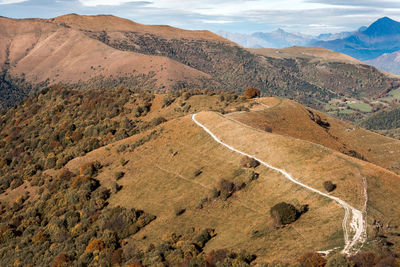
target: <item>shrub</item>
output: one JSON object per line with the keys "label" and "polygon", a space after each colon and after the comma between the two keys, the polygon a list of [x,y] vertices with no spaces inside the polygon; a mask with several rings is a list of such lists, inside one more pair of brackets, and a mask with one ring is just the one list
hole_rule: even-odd
{"label": "shrub", "polygon": [[20,186],[24,183],[22,178],[18,177],[17,178],[13,178],[15,179],[10,183],[10,186],[12,190]]}
{"label": "shrub", "polygon": [[95,175],[100,168],[101,170],[102,165],[97,161],[94,162],[86,163],[81,166],[80,169],[80,175],[84,176],[88,176],[91,177]]}
{"label": "shrub", "polygon": [[150,123],[151,125],[156,126],[157,126],[167,121],[165,118],[161,117],[157,117],[153,119],[150,121]]}
{"label": "shrub", "polygon": [[103,241],[99,239],[95,238],[93,239],[92,239],[86,247],[85,250],[85,252],[90,252],[101,251],[105,249],[105,245]]}
{"label": "shrub", "polygon": [[382,258],[378,261],[378,263],[373,267],[397,267],[396,260],[393,256],[387,256]]}
{"label": "shrub", "polygon": [[185,208],[178,207],[174,209],[176,210],[174,211],[176,216],[179,216],[183,214],[186,210]]}
{"label": "shrub", "polygon": [[194,177],[196,177],[200,175],[200,173],[201,175],[203,171],[200,169],[196,170],[194,173]]}
{"label": "shrub", "polygon": [[112,182],[111,188],[111,192],[114,194],[118,192],[122,189],[122,186],[118,185],[115,181],[113,184]]}
{"label": "shrub", "polygon": [[72,172],[65,168],[63,169],[59,172],[57,179],[58,178],[60,180],[65,181],[69,181],[75,176]]}
{"label": "shrub", "polygon": [[340,253],[336,253],[331,256],[328,257],[326,267],[354,267],[355,265],[344,255]]}
{"label": "shrub", "polygon": [[116,180],[118,180],[124,177],[125,173],[121,171],[120,172],[116,172],[114,176]]}
{"label": "shrub", "polygon": [[217,250],[211,250],[207,255],[205,259],[206,266],[216,266],[218,262],[219,263],[222,262],[228,257],[229,253],[229,251],[225,249],[219,249]]}
{"label": "shrub", "polygon": [[303,254],[298,260],[298,261],[302,267],[323,267],[325,266],[327,261],[322,256],[315,252],[310,252]]}
{"label": "shrub", "polygon": [[336,189],[336,185],[331,182],[332,181],[325,181],[323,184],[324,187],[327,192],[331,192],[335,190]]}
{"label": "shrub", "polygon": [[51,265],[51,267],[58,267],[67,266],[68,263],[71,262],[71,258],[67,255],[63,253],[60,253],[53,261]]}
{"label": "shrub", "polygon": [[121,166],[125,166],[129,161],[130,160],[126,160],[122,158],[120,161]]}
{"label": "shrub", "polygon": [[246,89],[243,95],[246,99],[252,99],[250,98],[260,97],[261,93],[259,89],[251,87],[250,87]]}
{"label": "shrub", "polygon": [[165,96],[163,100],[163,106],[161,107],[167,107],[171,105],[175,100],[175,98],[171,96]]}
{"label": "shrub", "polygon": [[253,181],[258,179],[259,177],[259,173],[257,173],[253,171],[248,175],[249,181]]}
{"label": "shrub", "polygon": [[220,196],[224,199],[226,199],[230,197],[236,190],[237,189],[234,183],[225,179],[221,179],[219,183],[220,192]]}
{"label": "shrub", "polygon": [[294,206],[290,204],[283,202],[277,204],[270,209],[270,213],[275,223],[275,225],[279,227],[283,225],[289,224],[297,220],[298,216],[298,212]]}
{"label": "shrub", "polygon": [[373,252],[364,252],[356,254],[350,257],[350,260],[358,267],[370,267],[368,266],[384,267],[382,266],[388,267],[397,266],[395,260],[392,256],[380,256]]}
{"label": "shrub", "polygon": [[195,237],[193,241],[201,248],[203,248],[208,241],[215,235],[213,229],[204,229],[198,233]]}
{"label": "shrub", "polygon": [[272,128],[270,126],[266,125],[264,127],[264,131],[270,133],[272,133]]}
{"label": "shrub", "polygon": [[34,236],[33,235],[32,242],[36,243],[39,242],[43,242],[47,240],[48,240],[49,236],[41,231],[37,232]]}
{"label": "shrub", "polygon": [[241,159],[240,163],[242,167],[249,168],[255,168],[261,164],[256,160],[253,158],[247,157],[249,156],[245,156]]}

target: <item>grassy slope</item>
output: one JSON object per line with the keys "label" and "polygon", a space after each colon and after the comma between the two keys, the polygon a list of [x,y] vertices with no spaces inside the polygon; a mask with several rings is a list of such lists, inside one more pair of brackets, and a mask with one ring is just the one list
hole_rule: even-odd
{"label": "grassy slope", "polygon": [[[239,169],[240,156],[224,148],[216,143],[186,116],[159,126],[159,136],[133,151],[118,153],[117,148],[122,144],[131,144],[149,133],[144,133],[96,150],[84,157],[75,159],[68,164],[68,168],[75,170],[86,161],[100,160],[106,167],[99,177],[102,184],[109,187],[114,180],[114,172],[123,171],[127,174],[118,182],[124,187],[121,191],[111,197],[109,204],[140,208],[156,215],[158,219],[147,227],[139,235],[132,237],[143,247],[158,240],[161,235],[167,232],[181,233],[192,227],[211,227],[216,229],[217,235],[206,246],[207,251],[217,248],[226,247],[237,249],[246,249],[258,255],[260,260],[286,259],[293,259],[304,251],[325,249],[342,245],[341,221],[344,213],[338,205],[292,184],[276,173],[260,167],[255,170],[261,174],[259,179],[250,183],[246,188],[236,193],[226,201],[214,200],[205,204],[203,209],[196,209],[202,198],[210,197],[212,188],[217,186],[221,177],[235,181],[245,179],[246,173]],[[398,176],[372,164],[352,158],[312,143],[281,135],[265,133],[243,125],[216,114],[208,112],[199,114],[199,120],[214,131],[226,142],[255,155],[281,168],[285,169],[300,180],[323,191],[322,182],[329,179],[338,185],[338,189],[332,194],[339,196],[358,208],[362,208],[364,201],[362,194],[362,177],[366,177],[369,184],[368,222],[371,224],[374,218],[397,225],[398,212],[395,207],[399,200],[395,198],[400,189]],[[310,210],[291,226],[280,230],[274,230],[268,212],[270,207],[280,201],[310,205]],[[178,218],[175,214],[176,208],[186,208],[186,212]],[[195,96],[190,99],[195,102],[205,96]],[[125,166],[121,166],[121,159],[130,160]],[[388,195],[393,195],[391,204],[386,201]],[[199,176],[193,175],[199,168],[203,171]],[[269,103],[280,103],[275,99],[271,99]],[[176,156],[171,156],[171,151],[178,152]]]}
{"label": "grassy slope", "polygon": [[[284,100],[278,105],[273,97],[262,100],[267,104],[271,106],[271,108],[248,113],[238,113],[227,115],[231,118],[261,130],[266,126],[272,128],[272,132],[277,134],[284,135],[313,142],[346,154],[351,154],[352,150],[363,156],[367,160],[377,165],[388,169],[396,173],[400,174],[400,166],[398,160],[400,156],[400,141],[379,135],[336,119],[319,112],[311,109],[307,110],[304,106],[292,101]],[[331,126],[327,130],[311,120],[309,110],[320,116],[325,121],[329,122]]]}

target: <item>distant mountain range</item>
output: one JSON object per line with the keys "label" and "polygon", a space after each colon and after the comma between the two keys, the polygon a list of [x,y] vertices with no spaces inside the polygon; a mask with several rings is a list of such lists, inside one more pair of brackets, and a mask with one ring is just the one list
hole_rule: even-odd
{"label": "distant mountain range", "polygon": [[[299,33],[291,33],[280,28],[276,30],[271,32],[256,32],[252,34],[247,34],[235,33],[224,31],[218,31],[217,34],[238,44],[244,47],[249,48],[284,48],[294,46],[310,46],[314,43],[320,41],[329,41],[349,37],[356,32],[343,32],[332,34],[333,33],[322,34],[315,36]],[[365,30],[367,27],[361,27],[360,30]]]}
{"label": "distant mountain range", "polygon": [[386,53],[391,53],[400,50],[400,23],[393,20],[387,17],[385,17],[376,21],[372,24],[364,31],[355,33],[345,38],[328,41],[322,41],[312,44],[315,46],[326,48],[352,56],[360,60],[370,60],[378,57]]}
{"label": "distant mountain range", "polygon": [[294,46],[310,46],[326,48],[338,52],[343,53],[381,69],[394,73],[400,74],[399,59],[400,55],[400,23],[387,17],[383,17],[374,22],[368,27],[364,26],[353,32],[344,32],[333,34],[329,33],[316,36],[307,35],[299,33],[292,33],[279,29],[272,32],[257,32],[250,35],[224,32],[218,32],[218,34],[243,46],[249,48],[280,48]]}

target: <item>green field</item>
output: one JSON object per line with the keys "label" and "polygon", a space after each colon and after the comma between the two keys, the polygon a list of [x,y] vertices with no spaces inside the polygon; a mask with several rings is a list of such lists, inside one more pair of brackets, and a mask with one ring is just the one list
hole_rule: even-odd
{"label": "green field", "polygon": [[372,107],[369,105],[368,104],[359,102],[360,103],[348,104],[348,106],[352,108],[357,109],[363,112],[370,112],[372,111]]}

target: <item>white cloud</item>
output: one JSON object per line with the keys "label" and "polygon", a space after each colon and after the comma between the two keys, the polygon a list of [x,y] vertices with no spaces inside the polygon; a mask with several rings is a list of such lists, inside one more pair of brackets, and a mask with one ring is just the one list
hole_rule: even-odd
{"label": "white cloud", "polygon": [[82,5],[91,7],[100,6],[117,6],[128,3],[135,2],[142,2],[139,0],[79,0],[79,1]]}
{"label": "white cloud", "polygon": [[25,2],[29,0],[0,0],[0,5],[12,4],[24,2]]}
{"label": "white cloud", "polygon": [[231,20],[213,20],[205,19],[203,20],[199,20],[203,23],[208,24],[225,24],[234,23],[237,21]]}

